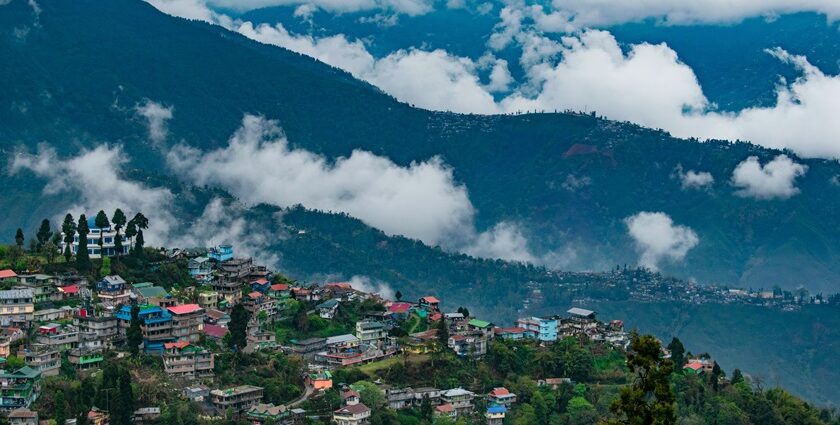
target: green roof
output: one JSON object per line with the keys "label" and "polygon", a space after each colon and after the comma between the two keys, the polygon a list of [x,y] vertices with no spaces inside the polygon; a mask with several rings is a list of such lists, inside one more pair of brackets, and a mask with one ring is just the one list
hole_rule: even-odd
{"label": "green roof", "polygon": [[477,319],[473,319],[468,322],[468,325],[473,327],[480,328],[486,328],[491,326],[491,323],[489,322]]}
{"label": "green roof", "polygon": [[138,289],[143,288],[147,288],[155,285],[151,282],[140,282],[142,283],[137,283],[133,285],[133,288]]}
{"label": "green roof", "polygon": [[135,285],[135,288],[140,295],[144,298],[148,298],[163,297],[167,295],[167,291],[164,288],[156,286],[152,286],[137,288]]}
{"label": "green roof", "polygon": [[12,372],[7,372],[1,375],[0,376],[9,377],[21,377],[30,378],[34,379],[39,377],[41,374],[41,372],[28,366],[25,366]]}

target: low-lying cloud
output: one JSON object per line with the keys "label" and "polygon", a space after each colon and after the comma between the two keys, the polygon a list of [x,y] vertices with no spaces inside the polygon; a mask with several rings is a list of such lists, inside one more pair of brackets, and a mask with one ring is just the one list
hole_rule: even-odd
{"label": "low-lying cloud", "polygon": [[779,155],[769,162],[762,166],[756,156],[750,156],[735,167],[732,176],[732,185],[739,189],[734,194],[743,197],[749,197],[762,200],[779,199],[787,199],[799,193],[799,189],[795,185],[796,178],[804,175],[808,169],[807,165],[798,164],[785,155]]}
{"label": "low-lying cloud", "polygon": [[390,285],[386,282],[378,280],[374,280],[366,276],[356,275],[351,278],[349,282],[353,289],[367,293],[376,294],[385,299],[392,300],[396,299],[395,292]]}
{"label": "low-lying cloud", "polygon": [[676,174],[680,181],[682,190],[695,189],[703,189],[712,186],[714,182],[714,178],[711,173],[703,171],[687,170],[687,171],[683,169],[682,165],[678,165],[676,169]]}
{"label": "low-lying cloud", "polygon": [[173,115],[173,108],[147,99],[142,103],[135,105],[135,113],[144,120],[148,130],[149,140],[158,145],[164,142],[168,135],[168,120],[172,119]]}
{"label": "low-lying cloud", "polygon": [[646,267],[656,270],[663,260],[676,261],[682,261],[690,250],[699,244],[700,240],[695,232],[689,227],[675,224],[670,216],[662,212],[641,212],[627,218],[623,221],[627,227],[629,236],[633,239],[636,248],[640,255],[639,264]]}

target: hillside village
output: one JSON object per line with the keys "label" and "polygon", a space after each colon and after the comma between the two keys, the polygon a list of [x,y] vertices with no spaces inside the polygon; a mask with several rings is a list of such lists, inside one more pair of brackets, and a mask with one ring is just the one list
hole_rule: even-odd
{"label": "hillside village", "polygon": [[[344,425],[391,423],[593,423],[611,414],[610,403],[622,387],[632,382],[624,358],[637,335],[626,331],[621,320],[600,321],[595,312],[579,306],[560,308],[556,315],[520,318],[514,323],[496,323],[492,317],[474,317],[467,306],[453,307],[436,293],[408,300],[398,291],[391,299],[355,287],[349,282],[296,282],[225,245],[194,249],[155,249],[143,246],[143,231],[149,223],[140,213],[129,221],[120,211],[111,220],[101,211],[94,220],[81,216],[77,225],[69,214],[60,232],[52,232],[47,219],[27,253],[22,232],[3,257],[14,267],[0,270],[0,411],[9,424],[94,424],[215,423],[294,424],[328,422]],[[709,355],[689,355],[676,338],[656,353],[660,361],[677,365],[676,382],[695,387],[738,385],[754,391],[739,371],[729,380]]]}

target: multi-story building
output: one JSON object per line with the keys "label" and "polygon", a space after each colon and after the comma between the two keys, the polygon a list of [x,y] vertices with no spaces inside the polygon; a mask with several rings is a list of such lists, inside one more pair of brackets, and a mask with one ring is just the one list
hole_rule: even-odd
{"label": "multi-story building", "polygon": [[223,414],[229,409],[236,413],[241,413],[260,403],[263,397],[263,388],[249,385],[243,385],[226,389],[217,389],[210,392],[210,396],[211,402],[217,413]]}
{"label": "multi-story building", "polygon": [[38,332],[35,340],[37,343],[58,351],[63,351],[75,348],[79,345],[80,338],[78,329],[74,326],[70,325],[62,325],[55,323],[49,323],[38,328]]}
{"label": "multi-story building", "polygon": [[524,335],[527,337],[546,342],[556,341],[558,337],[558,323],[557,319],[548,317],[544,318],[536,317],[529,317],[527,318],[521,318],[517,320],[517,327],[525,330]]}
{"label": "multi-story building", "polygon": [[7,417],[9,425],[39,425],[39,417],[38,413],[27,408],[19,408],[9,412]]}
{"label": "multi-story building", "polygon": [[100,340],[102,343],[103,347],[113,347],[115,340],[120,339],[118,319],[114,316],[98,316],[88,315],[88,310],[81,310],[79,315],[74,318],[74,323],[78,328],[80,333],[90,336],[90,338]]}
{"label": "multi-story building", "polygon": [[256,318],[259,317],[260,312],[265,312],[266,321],[270,323],[274,321],[276,317],[276,310],[275,299],[272,298],[258,291],[252,291],[243,301],[243,305],[249,312],[252,318]]}
{"label": "multi-story building", "polygon": [[[133,239],[122,234],[122,251],[118,253],[115,247],[115,243],[116,230],[111,227],[99,228],[95,226],[95,215],[87,220],[90,231],[87,236],[87,247],[90,258],[100,258],[103,254],[107,256],[123,255],[128,254],[130,248],[133,244]],[[73,241],[70,245],[71,251],[74,255],[77,254],[80,240],[78,233],[74,237]],[[62,236],[61,251],[63,252],[67,245]],[[100,238],[103,243],[100,251]]]}
{"label": "multi-story building", "polygon": [[368,407],[361,403],[347,405],[334,411],[333,416],[333,422],[339,425],[365,425],[369,423],[371,414],[371,411]]}
{"label": "multi-story building", "polygon": [[186,341],[178,341],[164,344],[165,350],[163,354],[163,360],[166,373],[172,377],[193,379],[196,378],[209,378],[214,376],[214,355],[206,349],[193,345]]}
{"label": "multi-story building", "polygon": [[188,273],[196,280],[200,282],[207,282],[213,279],[213,270],[212,263],[209,258],[210,257],[203,257],[192,258],[188,262]]}
{"label": "multi-story building", "polygon": [[457,388],[444,391],[441,395],[441,401],[446,404],[451,404],[455,409],[458,415],[462,415],[470,413],[473,409],[473,401],[476,395],[472,392],[461,388]]}
{"label": "multi-story building", "polygon": [[490,405],[487,409],[485,413],[486,423],[488,425],[503,425],[507,410],[506,406],[502,405]]}
{"label": "multi-story building", "polygon": [[99,299],[99,303],[107,307],[113,307],[120,305],[128,304],[130,300],[130,293],[127,289],[126,281],[118,275],[112,275],[105,277],[98,282],[96,286],[97,294]]}
{"label": "multi-story building", "polygon": [[502,387],[498,387],[489,392],[487,397],[488,403],[502,405],[506,406],[510,406],[516,402],[516,394],[511,393],[506,388]]}
{"label": "multi-story building", "polygon": [[171,328],[171,332],[172,338],[181,341],[195,342],[199,340],[203,327],[205,315],[205,310],[197,304],[186,304],[169,307],[167,309],[172,317]]}
{"label": "multi-story building", "polygon": [[41,372],[28,366],[25,366],[12,372],[4,370],[0,370],[0,411],[7,412],[21,408],[28,408],[37,398],[40,392],[41,378]]}
{"label": "multi-story building", "polygon": [[32,344],[28,347],[18,352],[18,356],[24,358],[26,365],[40,372],[44,376],[54,376],[58,375],[61,362],[61,356],[59,351],[50,347],[39,344]]}
{"label": "multi-story building", "polygon": [[212,260],[220,263],[228,260],[233,259],[233,249],[232,245],[220,245],[209,249],[208,256]]}
{"label": "multi-story building", "polygon": [[387,339],[388,331],[383,323],[376,321],[360,321],[356,323],[356,336],[362,344],[378,345]]}
{"label": "multi-story building", "polygon": [[39,303],[54,300],[53,296],[58,294],[57,293],[56,287],[58,280],[55,276],[43,274],[29,274],[25,275],[18,275],[18,284],[22,287],[33,289],[34,302]]}
{"label": "multi-story building", "polygon": [[469,356],[483,356],[487,350],[487,336],[481,332],[466,332],[462,333],[456,334],[449,336],[448,345],[457,355],[464,357]]}
{"label": "multi-story building", "polygon": [[132,291],[136,298],[138,303],[145,304],[157,305],[165,308],[176,304],[177,300],[168,293],[164,287],[157,286],[150,282],[143,282],[132,285]]}
{"label": "multi-story building", "polygon": [[15,325],[28,326],[29,321],[32,321],[34,310],[34,294],[32,289],[27,288],[25,289],[15,289],[0,291],[0,325],[5,326]]}
{"label": "multi-story building", "polygon": [[71,350],[68,354],[68,361],[78,370],[82,371],[94,368],[98,368],[104,359],[103,353],[101,349],[94,349],[78,348]]}
{"label": "multi-story building", "polygon": [[206,309],[217,309],[219,301],[219,294],[213,291],[207,292],[200,292],[198,295],[198,304],[202,307]]}
{"label": "multi-story building", "polygon": [[[164,348],[163,343],[172,341],[172,317],[169,311],[158,306],[142,305],[138,315],[141,321],[141,328],[143,332],[145,351],[162,353]],[[131,305],[123,305],[115,315],[118,320],[120,335],[124,338],[127,330],[130,325],[131,315]]]}

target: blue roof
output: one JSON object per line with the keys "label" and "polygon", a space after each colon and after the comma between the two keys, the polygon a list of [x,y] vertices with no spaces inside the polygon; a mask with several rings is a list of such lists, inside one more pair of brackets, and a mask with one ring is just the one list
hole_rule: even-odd
{"label": "blue roof", "polygon": [[487,412],[492,414],[505,413],[506,413],[507,409],[504,405],[491,405],[491,406],[487,408]]}

